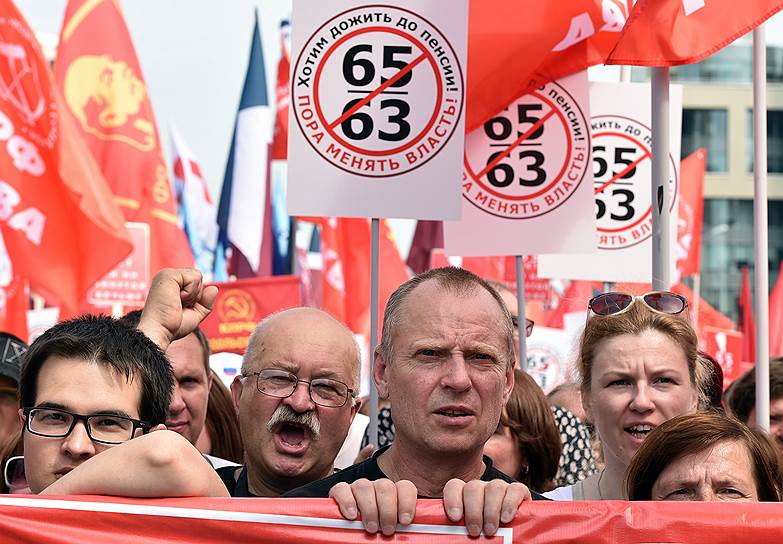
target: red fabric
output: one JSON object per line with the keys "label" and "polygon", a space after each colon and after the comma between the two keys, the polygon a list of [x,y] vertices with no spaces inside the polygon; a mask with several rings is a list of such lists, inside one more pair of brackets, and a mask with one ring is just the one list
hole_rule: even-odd
{"label": "red fabric", "polygon": [[778,278],[769,296],[769,355],[772,357],[778,357],[783,356],[783,262],[781,260]]}
{"label": "red fabric", "polygon": [[634,7],[617,44],[607,60],[607,64],[658,66],[670,66],[695,63],[714,53],[750,31],[782,8],[783,4],[778,0],[638,0]]}
{"label": "red fabric", "polygon": [[168,177],[149,96],[129,34],[116,2],[104,1],[70,0],[67,5],[60,37],[55,73],[57,85],[65,100],[64,109],[74,115],[76,130],[82,135],[99,166],[127,220],[150,224],[150,266],[153,273],[163,267],[193,267],[194,261],[186,236],[177,219],[175,200]]}
{"label": "red fabric", "polygon": [[706,168],[706,150],[702,148],[682,160],[680,168],[680,190],[677,242],[679,250],[677,257],[677,268],[680,278],[700,273],[701,239],[702,235],[704,198],[703,197],[704,180]]}
{"label": "red fabric", "polygon": [[[371,255],[370,238],[371,232],[369,219],[356,218],[329,218],[321,222],[321,251],[323,258],[323,308],[342,320],[355,332],[361,334],[369,334],[370,308],[370,273]],[[394,239],[386,220],[382,219],[380,224],[379,249],[379,313],[382,317],[388,298],[398,286],[409,278],[407,268],[401,258]]]}
{"label": "red fabric", "polygon": [[[22,280],[29,281],[31,289],[69,310],[75,310],[90,286],[130,252],[131,247],[121,214],[111,199],[105,180],[73,125],[50,78],[49,67],[27,24],[10,1],[0,1],[0,39],[8,49],[21,51],[18,58],[9,57],[0,66],[4,97],[0,102],[0,173],[0,229],[2,236],[0,243],[0,285],[7,289],[6,296],[18,312],[24,306]],[[22,315],[15,315],[12,321],[22,323]]]}
{"label": "red fabric", "polygon": [[[698,308],[698,326],[700,335],[702,330],[706,327],[731,330],[735,328],[733,321],[712,306],[704,299],[700,297]],[[683,296],[688,300],[690,311],[695,310],[695,293],[681,282],[670,287],[672,291]]]}
{"label": "red fabric", "polygon": [[219,289],[212,313],[201,323],[201,328],[209,339],[211,352],[232,352],[244,355],[250,335],[260,321],[271,314],[289,308],[301,305],[300,281],[298,276],[275,276],[266,278],[255,278],[215,284]]}
{"label": "red fabric", "polygon": [[481,0],[470,3],[468,46],[466,132],[474,130],[517,98],[542,83],[580,71],[592,65],[601,64],[615,45],[628,14],[629,4],[626,0],[562,0],[558,1],[522,0],[511,2],[504,0]]}
{"label": "red fabric", "polygon": [[593,297],[595,292],[601,290],[601,284],[597,282],[593,282],[581,280],[572,280],[561,298],[557,301],[557,305],[551,311],[546,314],[545,321],[541,325],[552,328],[564,328],[564,316],[569,313],[582,312],[587,315],[589,301]]}
{"label": "red fabric", "polygon": [[741,272],[742,276],[742,280],[739,297],[739,317],[738,328],[744,334],[742,356],[742,361],[755,363],[756,359],[755,346],[755,321],[753,311],[753,304],[751,295],[749,274],[747,266],[743,266]]}
{"label": "red fabric", "polygon": [[7,286],[0,287],[0,330],[6,332],[13,334],[29,343],[29,333],[27,321],[27,314],[30,304],[30,300],[26,281],[19,276],[15,276]]}
{"label": "red fabric", "polygon": [[126,543],[231,543],[239,540],[257,543],[305,542],[317,544],[396,542],[439,544],[482,542],[494,543],[559,544],[578,542],[582,544],[649,542],[752,542],[762,544],[778,542],[783,529],[779,503],[761,503],[578,501],[530,501],[523,504],[513,522],[502,526],[494,537],[469,538],[462,524],[447,522],[441,500],[418,499],[414,524],[392,537],[369,536],[358,522],[344,522],[333,499],[279,499],[249,500],[200,498],[141,500],[100,497],[57,497],[5,495],[0,498],[0,532],[6,542],[34,542],[42,544],[61,544],[77,542]]}
{"label": "red fabric", "polygon": [[290,60],[285,37],[281,36],[281,56],[278,62],[277,68],[276,95],[276,113],[274,127],[273,138],[270,151],[270,160],[287,160],[288,114],[290,98]]}

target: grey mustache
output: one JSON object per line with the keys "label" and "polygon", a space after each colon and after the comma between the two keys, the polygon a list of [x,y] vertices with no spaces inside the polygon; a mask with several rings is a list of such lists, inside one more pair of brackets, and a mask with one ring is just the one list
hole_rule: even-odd
{"label": "grey mustache", "polygon": [[315,411],[309,411],[301,413],[296,412],[288,406],[284,404],[280,404],[274,412],[267,423],[267,428],[270,432],[274,432],[285,424],[294,424],[302,426],[308,430],[313,441],[319,440],[320,436],[320,420]]}

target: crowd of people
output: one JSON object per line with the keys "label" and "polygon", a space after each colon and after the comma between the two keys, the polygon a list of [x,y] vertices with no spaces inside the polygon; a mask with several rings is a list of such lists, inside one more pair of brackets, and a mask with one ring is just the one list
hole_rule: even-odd
{"label": "crowd of people", "polygon": [[327,313],[313,308],[293,308],[270,316],[257,325],[230,390],[209,370],[209,342],[198,326],[210,311],[217,292],[194,270],[163,270],[154,277],[144,309],[121,318],[86,316],[57,324],[28,346],[13,336],[0,334],[0,455],[4,469],[3,491],[64,495],[97,494],[131,497],[332,497],[347,520],[360,519],[368,532],[390,534],[414,519],[418,498],[440,498],[448,520],[464,523],[470,535],[493,535],[502,524],[512,522],[522,502],[530,500],[672,500],[779,501],[783,500],[783,362],[771,362],[771,434],[755,429],[755,384],[752,372],[733,383],[722,402],[719,368],[700,352],[685,298],[666,291],[637,296],[606,292],[591,299],[577,359],[579,382],[560,386],[548,396],[519,367],[516,337],[520,316],[512,293],[459,268],[432,269],[405,282],[390,297],[384,313],[380,344],[374,354],[373,379],[383,406],[377,451],[355,448],[356,464],[337,470],[334,463],[364,403],[359,395],[361,354],[351,331]]}

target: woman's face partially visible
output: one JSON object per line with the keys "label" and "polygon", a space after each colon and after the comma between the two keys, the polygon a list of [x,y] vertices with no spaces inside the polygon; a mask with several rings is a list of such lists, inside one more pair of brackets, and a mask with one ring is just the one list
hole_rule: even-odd
{"label": "woman's face partially visible", "polygon": [[518,445],[509,428],[501,423],[499,423],[496,432],[489,438],[484,447],[483,453],[492,459],[494,467],[512,478],[518,479],[520,471],[525,461]]}
{"label": "woman's face partially visible", "polygon": [[753,463],[746,446],[738,441],[723,441],[708,449],[682,457],[674,461],[662,471],[652,488],[652,499],[666,501],[710,501],[759,502],[758,493],[753,471]]}
{"label": "woman's face partially visible", "polygon": [[602,341],[595,350],[590,387],[584,398],[585,407],[599,434],[607,461],[619,467],[626,467],[650,431],[673,417],[695,411],[698,400],[696,388],[691,384],[688,363],[682,348],[670,338],[659,331],[649,330],[637,335],[619,335]]}

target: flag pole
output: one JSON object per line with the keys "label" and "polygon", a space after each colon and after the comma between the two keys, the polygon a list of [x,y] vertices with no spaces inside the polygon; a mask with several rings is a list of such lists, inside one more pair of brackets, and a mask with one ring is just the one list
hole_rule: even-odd
{"label": "flag pole", "polygon": [[378,299],[379,285],[379,240],[380,220],[376,218],[371,218],[371,262],[370,303],[370,348],[369,352],[370,364],[370,405],[369,442],[377,451],[378,445],[378,392],[373,378],[375,364],[374,355],[378,342],[378,323],[379,303]]}
{"label": "flag pole", "polygon": [[518,363],[521,370],[526,372],[527,366],[526,344],[525,291],[524,263],[522,254],[515,257],[516,271],[516,288],[518,324],[518,333],[519,341],[518,345],[519,359]]}
{"label": "flag pole", "polygon": [[753,30],[753,51],[754,55],[753,74],[754,180],[754,237],[755,283],[756,357],[756,422],[759,428],[769,431],[769,402],[770,398],[769,381],[768,267],[767,166],[767,127],[766,78],[766,38],[764,24]]}
{"label": "flag pole", "polygon": [[654,290],[668,290],[670,286],[670,238],[671,234],[670,223],[670,194],[668,189],[670,144],[670,108],[669,91],[670,75],[668,67],[653,67],[652,72],[652,188],[651,196],[652,212],[652,286]]}

